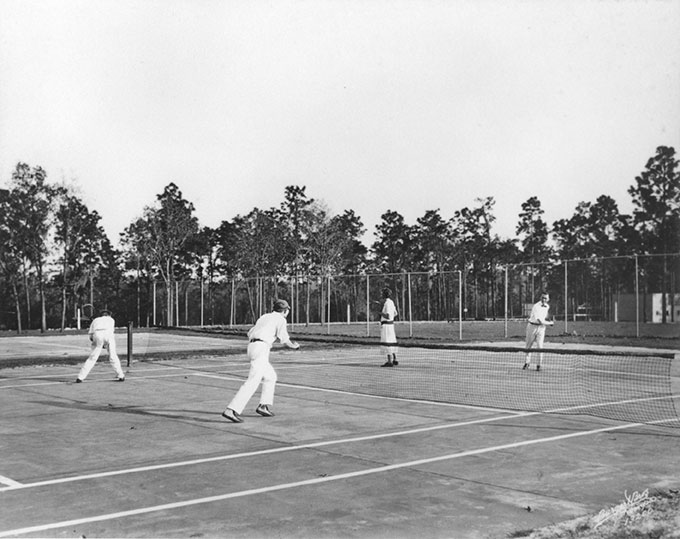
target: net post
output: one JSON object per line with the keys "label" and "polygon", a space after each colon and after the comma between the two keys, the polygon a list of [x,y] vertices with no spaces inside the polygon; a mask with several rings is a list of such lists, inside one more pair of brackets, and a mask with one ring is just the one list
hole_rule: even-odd
{"label": "net post", "polygon": [[130,367],[132,359],[133,353],[133,332],[132,330],[133,326],[133,322],[129,321],[127,328],[127,367]]}

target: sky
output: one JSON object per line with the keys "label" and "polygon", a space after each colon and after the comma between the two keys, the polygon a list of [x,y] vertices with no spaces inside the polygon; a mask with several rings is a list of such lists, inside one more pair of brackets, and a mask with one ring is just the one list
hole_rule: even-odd
{"label": "sky", "polygon": [[613,198],[625,214],[633,209],[627,191],[660,145],[680,149],[680,5],[677,0],[246,0],[2,0],[0,22],[0,186],[7,187],[18,162],[45,169],[49,181],[73,184],[88,207],[101,215],[101,222],[112,242],[173,181],[195,208],[200,225],[213,227],[258,208],[279,207],[287,185],[305,186],[307,197],[323,201],[333,215],[352,209],[368,229],[363,241],[369,245],[385,211],[398,211],[411,226],[429,210],[439,210],[444,219],[486,197],[495,198],[493,232],[503,238],[514,237],[522,202],[538,196],[547,224],[571,216],[579,202],[593,202],[603,194]]}

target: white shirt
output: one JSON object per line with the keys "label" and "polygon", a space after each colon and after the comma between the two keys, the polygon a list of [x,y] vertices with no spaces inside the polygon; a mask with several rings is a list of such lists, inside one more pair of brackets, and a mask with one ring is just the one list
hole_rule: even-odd
{"label": "white shirt", "polygon": [[287,322],[286,317],[279,312],[274,311],[263,315],[257,320],[255,325],[248,331],[248,338],[251,340],[259,340],[271,345],[275,342],[277,338],[283,343],[291,343],[290,338],[286,328]]}
{"label": "white shirt", "polygon": [[382,309],[381,316],[381,322],[390,321],[394,321],[397,314],[396,306],[391,298],[386,298]]}
{"label": "white shirt", "polygon": [[529,323],[537,325],[552,325],[546,319],[548,314],[549,308],[548,304],[543,305],[541,301],[533,305],[529,318]]}
{"label": "white shirt", "polygon": [[114,334],[115,326],[115,322],[113,318],[109,315],[105,315],[93,319],[90,325],[88,333],[92,334],[96,331],[107,331]]}

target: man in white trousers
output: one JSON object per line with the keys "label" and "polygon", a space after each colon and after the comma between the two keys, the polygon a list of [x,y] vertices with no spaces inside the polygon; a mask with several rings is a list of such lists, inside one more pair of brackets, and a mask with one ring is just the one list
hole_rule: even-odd
{"label": "man in white trousers", "polygon": [[[526,332],[526,342],[525,346],[527,350],[523,369],[528,369],[531,364],[531,354],[529,351],[535,342],[538,349],[542,349],[544,340],[546,327],[554,325],[554,322],[547,320],[549,308],[549,296],[546,292],[541,295],[540,301],[533,305],[528,321]],[[539,353],[539,358],[537,363],[536,370],[540,371],[543,358],[543,353]]]}
{"label": "man in white trousers", "polygon": [[116,381],[121,382],[125,381],[125,375],[121,367],[120,360],[116,352],[116,347],[114,331],[115,331],[115,322],[108,310],[103,310],[97,318],[93,319],[90,325],[88,333],[91,342],[92,350],[88,358],[83,365],[76,380],[76,383],[82,383],[86,378],[98,359],[103,348],[108,348],[109,356],[109,361],[117,375]]}
{"label": "man in white trousers", "polygon": [[221,415],[231,421],[237,423],[244,422],[240,415],[262,381],[262,386],[260,402],[255,411],[260,415],[266,417],[274,416],[272,409],[277,375],[269,360],[271,346],[277,339],[291,349],[298,349],[299,345],[291,340],[287,331],[287,316],[290,311],[290,307],[286,300],[274,300],[273,311],[261,316],[256,323],[248,332],[249,343],[247,349],[247,355],[250,361],[250,369],[248,377]]}

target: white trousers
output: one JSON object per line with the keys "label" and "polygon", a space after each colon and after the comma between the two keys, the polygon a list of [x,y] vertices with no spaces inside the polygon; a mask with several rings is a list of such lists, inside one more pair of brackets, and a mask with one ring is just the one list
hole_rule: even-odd
{"label": "white trousers", "polygon": [[84,380],[96,363],[104,347],[107,346],[109,353],[109,361],[118,377],[123,378],[125,375],[121,367],[120,360],[116,352],[115,336],[112,332],[106,331],[95,331],[92,335],[92,350],[88,358],[83,365],[78,375],[79,379]]}
{"label": "white trousers", "polygon": [[247,354],[250,359],[250,369],[248,377],[237,392],[227,407],[241,414],[248,402],[255,393],[261,381],[262,385],[260,404],[273,405],[275,387],[277,379],[277,375],[269,360],[270,347],[267,343],[261,342],[254,342],[248,344]]}
{"label": "white trousers", "polygon": [[[535,343],[538,349],[543,348],[545,333],[545,325],[539,325],[527,324],[526,333],[526,349],[529,350],[533,345]],[[525,363],[531,363],[531,353],[527,353]],[[542,364],[543,357],[543,353],[539,353],[538,365]]]}

